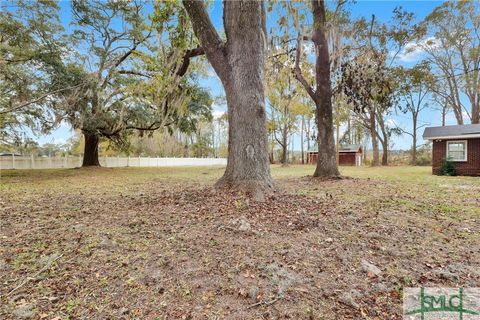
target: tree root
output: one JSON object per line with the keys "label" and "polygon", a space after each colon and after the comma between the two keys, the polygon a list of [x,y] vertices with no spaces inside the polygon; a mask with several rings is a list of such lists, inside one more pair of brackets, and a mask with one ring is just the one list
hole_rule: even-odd
{"label": "tree root", "polygon": [[338,180],[342,180],[347,178],[341,175],[334,175],[320,176],[316,176],[314,175],[310,177],[317,181],[325,181]]}
{"label": "tree root", "polygon": [[232,192],[239,192],[243,194],[249,198],[254,201],[260,202],[264,202],[268,196],[272,195],[274,191],[274,185],[272,179],[258,180],[248,180],[232,181],[232,179],[226,178],[224,175],[215,185],[215,189],[220,190],[226,190]]}

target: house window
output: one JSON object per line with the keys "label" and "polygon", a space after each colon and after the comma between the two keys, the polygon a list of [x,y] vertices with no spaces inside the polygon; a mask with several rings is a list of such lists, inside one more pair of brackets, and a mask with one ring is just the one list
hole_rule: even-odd
{"label": "house window", "polygon": [[467,161],[467,141],[465,140],[463,141],[447,141],[447,157],[452,161]]}

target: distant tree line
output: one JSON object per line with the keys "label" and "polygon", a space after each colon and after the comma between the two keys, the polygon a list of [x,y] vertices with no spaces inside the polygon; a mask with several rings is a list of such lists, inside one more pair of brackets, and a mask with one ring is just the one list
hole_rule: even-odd
{"label": "distant tree line", "polygon": [[[83,148],[83,166],[98,166],[99,149],[127,153],[151,152],[189,156],[228,156],[228,167],[216,187],[240,189],[260,199],[274,189],[268,164],[277,161],[287,166],[293,150],[294,136],[299,134],[302,164],[306,149],[316,146],[319,152],[314,176],[327,178],[340,176],[337,165],[339,144],[363,144],[372,148],[371,165],[388,165],[394,136],[406,135],[412,138],[411,163],[416,164],[420,128],[429,124],[421,119],[426,109],[440,109],[441,117],[430,122],[445,125],[447,114],[452,113],[458,124],[480,122],[480,84],[479,5],[475,1],[444,2],[420,22],[412,13],[396,8],[389,23],[380,22],[375,17],[351,18],[351,2],[340,0],[330,3],[320,0],[300,2],[227,1],[223,3],[223,30],[217,30],[210,19],[207,1],[115,1],[75,0],[62,9],[56,1],[2,1],[0,15],[0,142],[4,146],[22,146],[32,135],[47,133],[64,123],[69,124],[81,137],[75,142]],[[227,113],[213,117],[211,93],[198,84],[210,65],[224,87]],[[59,20],[60,10],[70,10],[73,18],[68,29]],[[409,130],[393,121],[394,116],[406,117],[412,122]],[[265,23],[271,12],[276,23],[268,30]],[[414,56],[408,67],[401,61]]]}

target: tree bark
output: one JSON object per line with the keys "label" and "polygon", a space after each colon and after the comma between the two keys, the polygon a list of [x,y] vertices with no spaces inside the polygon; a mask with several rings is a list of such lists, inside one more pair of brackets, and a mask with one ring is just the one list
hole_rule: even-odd
{"label": "tree bark", "polygon": [[417,163],[417,120],[417,114],[414,113],[413,116],[413,121],[412,144],[412,165],[416,165]]}
{"label": "tree bark", "polygon": [[382,150],[383,148],[382,157],[382,165],[384,166],[388,166],[388,141],[386,138],[382,143]]}
{"label": "tree bark", "polygon": [[379,159],[379,149],[376,128],[375,111],[371,108],[369,117],[370,123],[369,128],[372,141],[372,146],[373,156],[371,165],[374,166],[378,166],[380,162]]}
{"label": "tree bark", "polygon": [[478,101],[479,97],[478,96],[478,90],[474,90],[474,94],[472,91],[471,94],[471,99],[470,97],[471,105],[471,123],[474,124],[479,124],[480,122],[480,101]]}
{"label": "tree bark", "polygon": [[222,82],[225,90],[228,110],[229,130],[228,156],[227,165],[224,175],[215,185],[219,188],[231,188],[241,190],[259,200],[264,198],[265,193],[273,189],[273,183],[270,173],[266,124],[264,85],[266,45],[266,32],[264,3],[256,1],[224,1],[223,16],[227,42],[223,43],[210,20],[203,1],[190,1],[184,0],[183,4],[192,22],[193,29],[203,48],[209,61]]}
{"label": "tree bark", "polygon": [[416,137],[416,133],[414,133],[413,136],[412,154],[412,165],[416,165],[417,163],[417,148]]}
{"label": "tree bark", "polygon": [[347,119],[347,127],[348,137],[347,135],[348,139],[348,143],[350,144],[354,143],[352,142],[353,140],[353,135],[351,125],[350,114]]}
{"label": "tree bark", "polygon": [[282,149],[282,155],[281,162],[284,167],[288,166],[288,140],[287,123],[285,123],[283,124],[282,133],[282,141],[281,145]]}
{"label": "tree bark", "polygon": [[304,131],[305,121],[305,117],[306,116],[302,115],[301,120],[301,163],[304,164],[305,164],[304,153]]}
{"label": "tree bark", "polygon": [[308,150],[310,150],[310,138],[311,140],[310,133],[310,118],[307,118],[306,136],[307,138],[307,163],[310,163],[310,158],[308,154]]}
{"label": "tree bark", "polygon": [[388,157],[389,141],[389,137],[386,126],[385,125],[384,120],[381,114],[376,114],[377,118],[376,117],[379,129],[380,127],[380,131],[377,132],[377,137],[380,141],[382,145],[382,165],[384,166],[388,166]]}
{"label": "tree bark", "polygon": [[86,132],[83,132],[85,141],[84,152],[83,158],[82,167],[95,166],[100,166],[98,154],[99,137],[97,135]]}
{"label": "tree bark", "polygon": [[315,73],[316,85],[315,90],[310,86],[307,80],[303,77],[300,67],[301,41],[299,41],[297,51],[297,56],[294,70],[296,77],[306,90],[315,103],[316,107],[315,118],[318,131],[317,137],[318,155],[316,168],[313,177],[323,177],[327,178],[340,176],[336,160],[333,119],[332,102],[332,94],[330,76],[330,60],[326,35],[326,10],[324,0],[312,0],[313,27],[312,40],[314,44],[316,53]]}
{"label": "tree bark", "polygon": [[286,144],[282,146],[282,150],[281,163],[283,167],[289,166],[288,165],[287,150],[287,146]]}
{"label": "tree bark", "polygon": [[340,147],[340,122],[338,117],[336,117],[336,136],[335,134],[336,140],[336,160],[337,166],[339,165]]}
{"label": "tree bark", "polygon": [[312,38],[316,51],[316,93],[318,98],[316,102],[316,117],[318,129],[317,143],[318,145],[318,152],[317,165],[314,174],[315,177],[335,177],[340,176],[337,164],[334,137],[331,82],[330,77],[330,60],[326,35],[326,13],[325,2],[322,0],[312,0],[312,7],[314,27]]}
{"label": "tree bark", "polygon": [[445,126],[446,124],[446,117],[447,109],[446,105],[443,105],[442,110],[442,126]]}
{"label": "tree bark", "polygon": [[274,135],[274,131],[272,129],[271,134],[270,152],[269,159],[270,157],[270,164],[274,164],[275,162],[274,153],[275,139]]}

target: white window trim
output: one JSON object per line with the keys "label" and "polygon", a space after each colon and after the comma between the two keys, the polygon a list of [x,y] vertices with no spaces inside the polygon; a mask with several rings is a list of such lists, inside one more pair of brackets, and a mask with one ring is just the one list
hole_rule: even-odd
{"label": "white window trim", "polygon": [[468,140],[448,140],[450,141],[446,141],[446,153],[447,159],[449,156],[449,144],[458,143],[465,143],[465,153],[464,159],[460,160],[456,159],[452,159],[449,161],[456,162],[466,162],[468,158]]}

